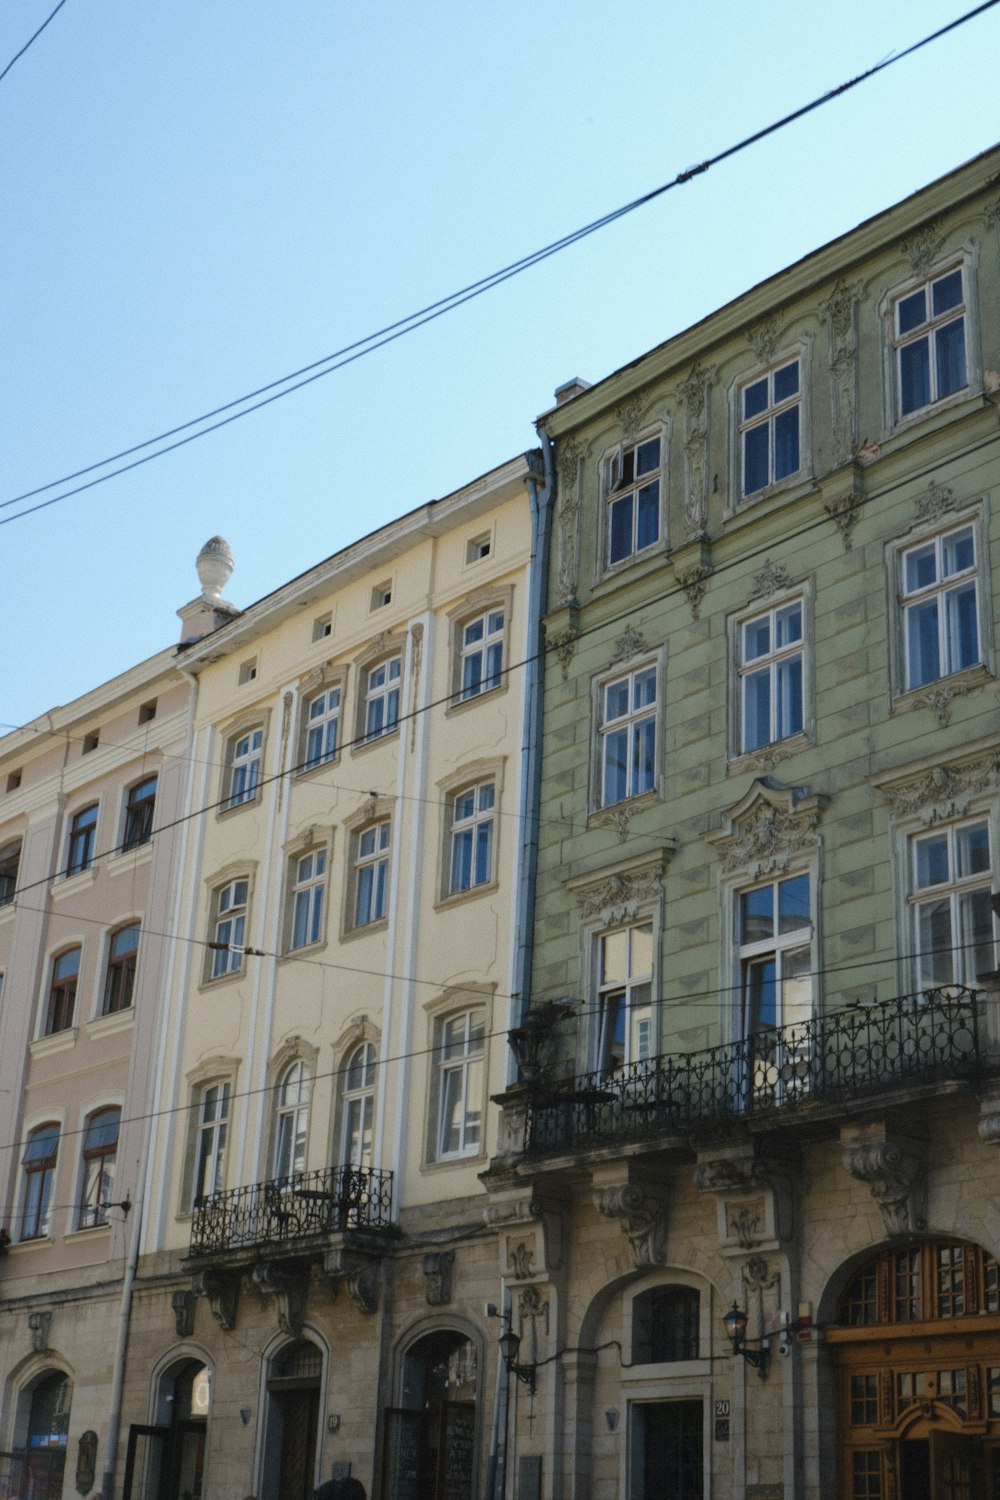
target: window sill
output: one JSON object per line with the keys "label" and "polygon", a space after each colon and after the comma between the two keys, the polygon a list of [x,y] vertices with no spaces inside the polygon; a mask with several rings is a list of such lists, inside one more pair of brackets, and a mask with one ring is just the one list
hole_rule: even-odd
{"label": "window sill", "polygon": [[900,417],[892,423],[889,437],[901,437],[939,416],[947,418],[959,409],[966,408],[981,410],[984,404],[982,388],[974,390],[968,386],[941,400]]}
{"label": "window sill", "polygon": [[246,978],[246,969],[242,967],[240,969],[215,976],[204,977],[198,985],[199,991],[209,991]]}
{"label": "window sill", "polygon": [[98,1039],[132,1029],[134,1022],[134,1009],[130,1006],[115,1012],[95,1018],[88,1022],[85,1028],[88,1038]]}
{"label": "window sill", "polygon": [[488,882],[473,886],[468,889],[452,892],[439,898],[434,904],[434,909],[438,911],[446,911],[454,907],[464,906],[468,901],[497,892],[500,883],[495,879]]}
{"label": "window sill", "polygon": [[324,937],[312,943],[287,948],[277,955],[276,962],[280,965],[304,956],[310,958],[314,955],[325,951],[328,946],[328,938]]}
{"label": "window sill", "polygon": [[424,1173],[437,1173],[464,1168],[487,1159],[485,1150],[477,1150],[476,1152],[458,1156],[426,1160],[422,1165],[420,1170]]}
{"label": "window sill", "polygon": [[233,803],[228,800],[216,810],[216,818],[222,820],[227,819],[255,807],[259,807],[261,803],[261,797],[259,792],[237,803]]}
{"label": "window sill", "polygon": [[369,738],[360,738],[350,746],[352,757],[360,754],[364,754],[388,743],[398,742],[400,735],[398,723],[393,729]]}
{"label": "window sill", "polygon": [[29,1045],[29,1054],[33,1060],[44,1058],[74,1048],[79,1036],[79,1027],[70,1027],[58,1032],[35,1039]]}
{"label": "window sill", "polygon": [[808,494],[817,493],[819,488],[813,474],[799,471],[787,478],[745,497],[740,497],[735,504],[724,506],[723,521],[728,524],[746,517],[756,519],[760,507],[773,500],[797,500]]}
{"label": "window sill", "polygon": [[630,798],[593,809],[588,815],[587,824],[588,829],[605,827],[621,829],[624,821],[626,826],[633,817],[661,803],[663,799],[659,788],[654,788]]}
{"label": "window sill", "polygon": [[338,750],[336,754],[308,764],[303,763],[294,770],[294,781],[308,780],[316,776],[325,769],[337,767],[341,760],[341,754]]}
{"label": "window sill", "polygon": [[957,697],[965,695],[994,681],[994,675],[984,663],[934,680],[921,686],[896,695],[892,703],[892,713],[901,713],[928,707],[936,716],[940,726],[945,727],[950,720],[952,701]]}
{"label": "window sill", "polygon": [[52,1248],[55,1243],[51,1233],[13,1242],[8,1246],[7,1255],[12,1256],[23,1254],[39,1248]]}
{"label": "window sill", "polygon": [[85,1241],[91,1239],[105,1237],[110,1233],[111,1221],[103,1221],[102,1223],[86,1226],[80,1226],[67,1232],[64,1238],[65,1243]]}
{"label": "window sill", "polygon": [[389,923],[388,915],[375,921],[366,924],[347,927],[341,932],[341,941],[352,941],[372,934],[387,931]]}
{"label": "window sill", "polygon": [[780,762],[802,750],[811,747],[814,743],[814,737],[804,731],[783,739],[759,746],[753,750],[739,753],[730,758],[727,770],[729,775],[737,775],[750,772],[767,774]]}
{"label": "window sill", "polygon": [[653,562],[662,563],[669,555],[669,549],[665,539],[659,539],[648,547],[632,553],[628,557],[613,563],[608,563],[601,566],[597,576],[597,583],[603,583],[616,578],[634,568]]}
{"label": "window sill", "polygon": [[445,716],[459,714],[480,704],[503,695],[507,692],[509,672],[504,669],[501,682],[494,687],[482,690],[465,698],[457,694],[449,698],[445,706]]}
{"label": "window sill", "polygon": [[149,862],[152,856],[152,839],[148,839],[143,843],[128,850],[119,852],[109,857],[106,863],[106,868],[109,876],[113,876],[130,873],[140,865]]}
{"label": "window sill", "polygon": [[50,887],[50,896],[53,901],[60,901],[66,897],[72,897],[93,886],[96,880],[96,869],[92,865],[85,870],[55,881]]}

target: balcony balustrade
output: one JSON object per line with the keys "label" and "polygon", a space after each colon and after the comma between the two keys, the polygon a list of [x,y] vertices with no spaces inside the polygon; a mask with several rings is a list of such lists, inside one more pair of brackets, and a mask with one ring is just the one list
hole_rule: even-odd
{"label": "balcony balustrade", "polygon": [[343,1165],[233,1189],[199,1200],[195,1205],[190,1250],[192,1257],[243,1249],[265,1249],[350,1230],[385,1230],[391,1225],[393,1173]]}
{"label": "balcony balustrade", "polygon": [[973,1077],[981,1070],[980,1007],[976,992],[957,986],[895,998],[883,1004],[853,1007],[805,1022],[763,1031],[739,1041],[698,1052],[660,1056],[611,1071],[594,1071],[543,1091],[528,1087],[524,1147],[526,1155],[562,1153],[667,1136],[716,1134],[734,1123],[798,1113],[807,1107],[887,1093],[941,1080]]}

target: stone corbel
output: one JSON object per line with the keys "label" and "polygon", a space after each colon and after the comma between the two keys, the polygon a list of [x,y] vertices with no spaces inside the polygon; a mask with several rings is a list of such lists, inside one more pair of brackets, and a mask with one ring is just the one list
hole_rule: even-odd
{"label": "stone corbel", "polygon": [[846,1127],[840,1132],[844,1166],[851,1177],[869,1185],[873,1200],[880,1210],[887,1234],[893,1237],[912,1235],[926,1228],[926,1173],[925,1150],[921,1143],[899,1136],[891,1136],[885,1124],[881,1122],[872,1125]]}
{"label": "stone corbel", "polygon": [[727,1256],[742,1256],[749,1250],[764,1248],[775,1249],[794,1235],[795,1201],[794,1183],[800,1176],[792,1162],[757,1156],[751,1142],[729,1148],[700,1151],[694,1173],[694,1182],[699,1191],[714,1196],[717,1201],[717,1223],[720,1249]]}
{"label": "stone corbel", "polygon": [[175,1291],[172,1295],[171,1303],[175,1318],[176,1333],[179,1338],[188,1338],[193,1335],[195,1318],[196,1297],[194,1292],[188,1289]]}
{"label": "stone corbel", "polygon": [[527,1115],[529,1098],[527,1089],[522,1085],[511,1087],[504,1095],[491,1096],[491,1102],[500,1105],[496,1163],[503,1164],[518,1160],[523,1156],[526,1147]]}
{"label": "stone corbel", "polygon": [[208,1301],[212,1315],[223,1330],[231,1331],[236,1324],[241,1279],[238,1274],[216,1270],[205,1270],[192,1277],[192,1291],[195,1296],[204,1296]]}
{"label": "stone corbel", "polygon": [[845,552],[851,550],[853,529],[859,519],[865,498],[858,488],[851,489],[824,503],[824,509],[839,530]]}
{"label": "stone corbel", "polygon": [[51,1347],[49,1338],[53,1313],[50,1309],[30,1313],[28,1319],[32,1350],[37,1353],[48,1353]]}
{"label": "stone corbel", "polygon": [[514,1196],[497,1197],[484,1211],[485,1223],[498,1232],[502,1275],[506,1279],[522,1280],[547,1275],[561,1268],[563,1262],[566,1204],[565,1200],[547,1191],[541,1192],[532,1186]]}
{"label": "stone corbel", "polygon": [[662,1186],[629,1175],[626,1167],[624,1175],[621,1163],[614,1163],[604,1172],[595,1173],[593,1199],[596,1210],[607,1218],[619,1220],[629,1244],[631,1264],[635,1269],[664,1264],[667,1230],[667,1201]]}
{"label": "stone corbel", "polygon": [[255,1265],[252,1275],[254,1284],[264,1292],[273,1294],[277,1299],[279,1329],[289,1337],[296,1338],[301,1336],[304,1324],[309,1280],[307,1267],[298,1262],[262,1261]]}
{"label": "stone corbel", "polygon": [[455,1255],[453,1250],[443,1250],[424,1254],[422,1266],[425,1282],[425,1294],[428,1305],[435,1306],[447,1305],[451,1301],[452,1289],[452,1278]]}
{"label": "stone corbel", "polygon": [[351,1300],[361,1313],[372,1314],[377,1310],[380,1286],[380,1256],[352,1247],[339,1247],[326,1251],[323,1263],[323,1276],[335,1298],[341,1285],[345,1286]]}

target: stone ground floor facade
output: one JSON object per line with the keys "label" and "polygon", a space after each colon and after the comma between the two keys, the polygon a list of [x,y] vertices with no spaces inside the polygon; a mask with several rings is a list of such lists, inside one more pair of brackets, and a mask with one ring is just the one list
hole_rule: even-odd
{"label": "stone ground floor facade", "polygon": [[[704,1500],[923,1500],[993,1500],[1000,1492],[1000,1185],[1000,1097],[952,1082],[877,1109],[797,1112],[794,1122],[768,1133],[743,1132],[694,1144],[677,1140],[532,1161],[513,1153],[495,1160],[488,1175],[491,1205],[525,1356],[537,1363],[533,1389],[519,1381],[511,1424],[511,1495],[556,1500]],[[733,1305],[746,1315],[745,1358],[735,1356],[723,1319]],[[504,1113],[516,1124],[521,1105],[511,1099]]]}

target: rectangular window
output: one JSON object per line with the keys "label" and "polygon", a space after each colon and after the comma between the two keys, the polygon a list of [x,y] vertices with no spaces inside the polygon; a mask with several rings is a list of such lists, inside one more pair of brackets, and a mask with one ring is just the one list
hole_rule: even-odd
{"label": "rectangular window", "polygon": [[461,625],[460,670],[460,699],[464,701],[500,687],[502,678],[505,615],[503,609],[495,609]]}
{"label": "rectangular window", "polygon": [[21,1222],[19,1239],[23,1241],[46,1237],[50,1228],[53,1190],[60,1133],[59,1126],[53,1123],[40,1126],[29,1134],[22,1162],[24,1181]]}
{"label": "rectangular window", "polygon": [[651,921],[601,936],[598,945],[599,971],[595,1068],[605,1071],[620,1070],[633,1063],[644,1063],[653,1056],[652,985],[653,943]]}
{"label": "rectangular window", "polygon": [[227,804],[230,809],[256,799],[261,774],[263,727],[257,727],[235,737],[230,746],[229,794]]}
{"label": "rectangular window", "polygon": [[740,707],[741,721],[740,752],[745,753],[800,733],[803,729],[803,605],[800,599],[754,616],[740,624]]}
{"label": "rectangular window", "polygon": [[356,843],[355,878],[355,927],[361,927],[382,920],[387,915],[390,833],[390,822],[386,818],[358,832]]}
{"label": "rectangular window", "polygon": [[248,895],[248,882],[245,877],[229,882],[218,890],[215,897],[215,915],[212,939],[209,944],[210,960],[209,977],[213,979],[241,971],[243,966]]}
{"label": "rectangular window", "polygon": [[81,949],[73,948],[61,954],[54,959],[46,1014],[45,1035],[51,1035],[70,1029],[73,1022],[81,958]]}
{"label": "rectangular window", "polygon": [[81,1193],[77,1227],[81,1229],[107,1224],[107,1211],[113,1190],[119,1133],[120,1111],[115,1107],[96,1112],[87,1122],[83,1139]]}
{"label": "rectangular window", "polygon": [[472,889],[477,886],[489,884],[493,878],[495,783],[490,779],[463,790],[454,796],[452,807],[451,864],[449,892],[454,894]]}
{"label": "rectangular window", "polygon": [[140,929],[139,923],[132,923],[113,933],[109,943],[103,1002],[103,1014],[111,1014],[132,1007]]}
{"label": "rectangular window", "polygon": [[607,501],[607,559],[610,567],[654,545],[659,540],[660,524],[661,465],[661,437],[654,436],[618,450],[607,462],[605,470],[605,486]]}
{"label": "rectangular window", "polygon": [[903,624],[905,659],[905,689],[909,691],[977,664],[982,660],[979,624],[979,593],[975,525],[967,524],[903,551],[901,557]]}
{"label": "rectangular window", "polygon": [[656,724],[657,670],[656,666],[645,666],[601,685],[600,720],[598,731],[600,762],[600,806],[607,806],[637,796],[654,788],[656,779]]}
{"label": "rectangular window", "polygon": [[341,689],[339,685],[327,689],[310,700],[307,709],[305,760],[305,769],[309,769],[326,762],[336,759],[339,740],[339,725],[341,705]]}
{"label": "rectangular window", "polygon": [[148,843],[151,838],[157,786],[157,777],[153,775],[129,789],[126,801],[124,829],[122,843],[123,852]]}
{"label": "rectangular window", "polygon": [[382,661],[367,671],[365,679],[364,706],[364,731],[366,740],[373,740],[393,732],[398,727],[400,704],[401,658],[393,656]]}
{"label": "rectangular window", "polygon": [[0,908],[14,903],[22,847],[21,840],[6,844],[0,851]]}
{"label": "rectangular window", "polygon": [[230,1083],[220,1082],[203,1089],[198,1107],[193,1195],[195,1205],[223,1189],[225,1184],[225,1164],[230,1096]]}
{"label": "rectangular window", "polygon": [[797,473],[800,467],[800,430],[801,420],[800,361],[795,359],[770,371],[765,375],[742,387],[740,393],[741,494],[748,497]]}
{"label": "rectangular window", "polygon": [[471,1010],[438,1022],[438,1111],[436,1135],[436,1154],[439,1160],[477,1154],[480,1150],[484,1083],[485,1018],[482,1010]]}
{"label": "rectangular window", "polygon": [[94,804],[76,813],[71,822],[67,859],[67,876],[82,872],[91,867],[94,860],[98,806]]}
{"label": "rectangular window", "polygon": [[739,895],[739,937],[742,984],[742,1032],[745,1037],[810,1019],[813,1013],[812,940],[809,875],[799,874],[745,891]]}
{"label": "rectangular window", "polygon": [[292,890],[291,938],[290,948],[297,949],[319,942],[324,935],[324,922],[327,858],[326,850],[315,850],[299,857],[295,862]]}
{"label": "rectangular window", "polygon": [[964,270],[960,265],[896,300],[893,311],[898,416],[902,418],[928,407],[965,388],[968,383],[966,336]]}
{"label": "rectangular window", "polygon": [[985,818],[940,829],[911,839],[911,899],[917,984],[920,989],[960,983],[975,985],[977,977],[996,967],[993,914],[991,905],[992,867],[989,823]]}

